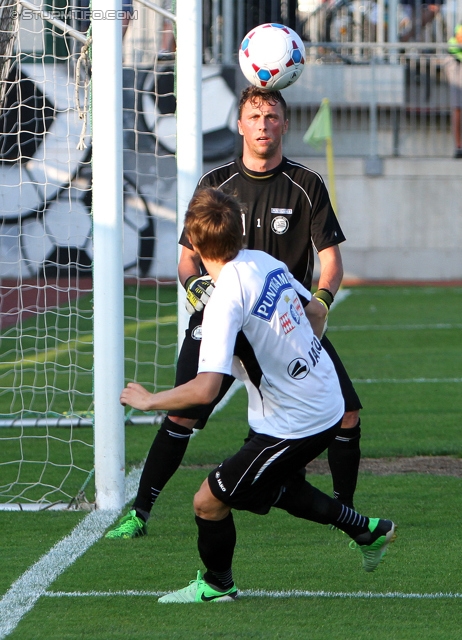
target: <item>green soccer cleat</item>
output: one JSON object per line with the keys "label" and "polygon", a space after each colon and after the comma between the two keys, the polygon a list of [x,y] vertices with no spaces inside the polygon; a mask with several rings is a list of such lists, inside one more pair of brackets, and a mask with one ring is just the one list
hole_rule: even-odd
{"label": "green soccer cleat", "polygon": [[228,590],[223,592],[215,589],[205,582],[200,571],[198,571],[196,579],[191,581],[187,587],[163,596],[157,601],[160,603],[191,603],[214,602],[233,602],[237,597],[237,589],[235,585]]}
{"label": "green soccer cleat", "polygon": [[128,514],[121,519],[117,527],[107,532],[104,538],[111,539],[129,539],[147,535],[146,523],[136,515],[136,510],[131,510]]}
{"label": "green soccer cleat", "polygon": [[370,518],[368,527],[369,531],[359,536],[353,541],[350,542],[350,548],[359,548],[363,556],[363,567],[366,572],[373,572],[381,562],[387,550],[388,545],[395,540],[396,536],[394,523],[392,521],[375,518]]}

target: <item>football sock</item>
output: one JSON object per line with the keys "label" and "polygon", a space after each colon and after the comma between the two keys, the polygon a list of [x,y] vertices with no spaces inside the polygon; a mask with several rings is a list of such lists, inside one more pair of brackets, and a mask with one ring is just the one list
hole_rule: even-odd
{"label": "football sock", "polygon": [[222,572],[218,572],[207,570],[203,577],[205,581],[210,585],[220,590],[225,591],[229,589],[234,586],[233,576],[231,567],[226,571]]}
{"label": "football sock", "polygon": [[353,539],[368,531],[369,519],[350,508],[342,504],[341,503],[342,510],[340,515],[335,523],[332,523],[339,529],[343,531]]}
{"label": "football sock", "polygon": [[216,585],[219,589],[226,590],[233,586],[232,574],[231,569],[236,541],[236,531],[233,518],[231,511],[227,517],[219,521],[206,520],[195,515],[196,523],[198,527],[198,548],[201,559],[207,570],[203,577],[209,584]]}
{"label": "football sock", "polygon": [[357,425],[349,429],[340,429],[337,435],[328,448],[328,461],[332,476],[334,497],[347,506],[353,508],[353,499],[356,488],[361,455],[360,448],[360,439],[361,435],[360,422],[359,419]]}
{"label": "football sock", "polygon": [[368,518],[359,514],[350,508],[320,491],[306,481],[301,484],[293,484],[283,491],[274,506],[285,510],[292,515],[296,517],[313,521],[322,524],[332,524],[354,538],[368,531]]}
{"label": "football sock", "polygon": [[145,463],[141,476],[137,495],[132,507],[143,519],[147,520],[151,510],[158,496],[168,481],[177,470],[183,458],[193,431],[175,423],[166,417],[155,437]]}
{"label": "football sock", "polygon": [[139,508],[137,508],[135,509],[136,513],[136,516],[143,520],[146,523],[148,520],[150,516],[150,513]]}

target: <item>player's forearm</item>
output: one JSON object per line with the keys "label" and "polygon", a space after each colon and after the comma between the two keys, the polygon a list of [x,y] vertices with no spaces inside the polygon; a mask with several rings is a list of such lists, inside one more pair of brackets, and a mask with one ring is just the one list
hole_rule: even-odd
{"label": "player's forearm", "polygon": [[200,374],[194,379],[185,384],[169,390],[159,392],[154,394],[149,392],[141,385],[137,383],[128,383],[126,387],[122,392],[120,398],[121,405],[128,405],[136,409],[144,411],[167,410],[179,410],[188,408],[199,405],[205,405],[210,403],[215,399],[218,394],[221,384],[223,378],[222,374],[208,373]]}
{"label": "player's forearm", "polygon": [[334,297],[340,287],[344,275],[343,266],[340,250],[338,246],[334,246],[319,252],[320,268],[321,266],[318,287],[319,289],[323,288],[331,292]]}
{"label": "player's forearm", "polygon": [[323,335],[327,314],[327,307],[314,297],[312,297],[309,303],[305,308],[305,312],[311,325],[314,334],[320,339]]}
{"label": "player's forearm", "polygon": [[186,247],[183,247],[180,256],[178,266],[178,276],[181,283],[184,287],[186,281],[189,277],[194,275],[199,276],[200,274],[200,258],[197,254]]}

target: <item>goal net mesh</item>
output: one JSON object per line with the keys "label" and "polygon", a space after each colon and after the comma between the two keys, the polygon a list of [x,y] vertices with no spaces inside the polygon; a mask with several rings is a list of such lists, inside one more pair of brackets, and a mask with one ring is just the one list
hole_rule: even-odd
{"label": "goal net mesh", "polygon": [[[83,44],[24,6],[10,0],[0,4],[0,64],[1,70],[0,149],[0,508],[36,508],[93,502],[93,292],[92,287],[91,148],[90,123],[78,116],[90,111],[90,73],[86,74],[84,65],[77,65]],[[124,212],[125,325],[125,379],[138,381],[154,392],[169,387],[173,381],[177,336],[176,307],[176,166],[174,150],[168,142],[174,135],[172,25],[137,2],[123,40]],[[40,7],[85,34],[88,16],[82,7],[59,1]],[[153,119],[167,122],[162,143],[150,123]],[[127,413],[127,429],[137,430],[144,417]]]}

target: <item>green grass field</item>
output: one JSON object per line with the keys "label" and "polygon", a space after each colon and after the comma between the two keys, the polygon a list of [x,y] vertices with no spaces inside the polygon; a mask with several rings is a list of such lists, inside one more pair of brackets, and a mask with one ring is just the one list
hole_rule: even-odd
{"label": "green grass field", "polygon": [[[238,639],[368,640],[383,637],[398,640],[461,640],[462,604],[460,545],[460,478],[412,473],[377,476],[361,471],[355,502],[358,509],[368,515],[395,519],[399,536],[375,574],[364,573],[359,552],[348,548],[348,538],[337,531],[296,519],[276,510],[265,517],[239,512],[235,514],[238,537],[233,574],[242,595],[236,603],[218,606],[158,605],[158,594],[185,586],[200,568],[191,499],[210,467],[237,449],[246,432],[246,393],[241,389],[191,442],[181,468],[156,503],[147,537],[131,541],[110,541],[98,534],[86,551],[60,571],[56,553],[48,553],[54,545],[90,520],[81,512],[0,513],[2,536],[0,544],[0,636],[19,640],[66,639]],[[364,457],[462,455],[460,432],[462,421],[461,364],[462,288],[429,288],[355,287],[330,315],[330,338],[340,353],[363,401],[361,449]],[[127,466],[139,464],[147,452],[156,428],[130,425],[126,430]],[[332,481],[328,475],[312,475],[309,481],[330,494]]]}

